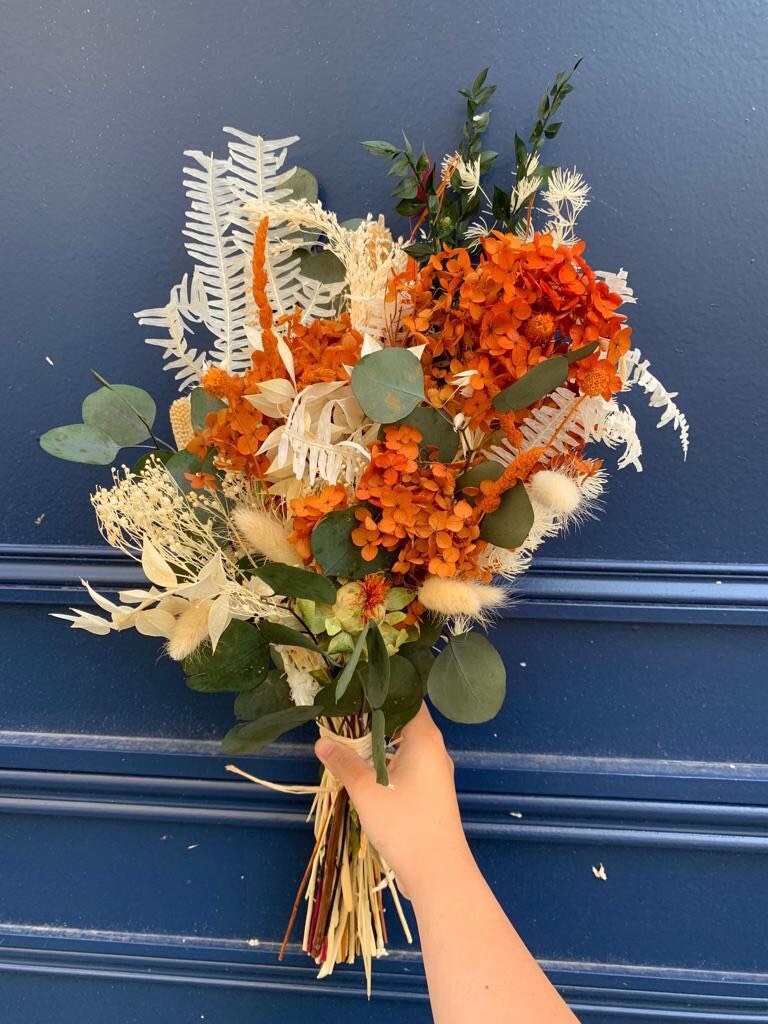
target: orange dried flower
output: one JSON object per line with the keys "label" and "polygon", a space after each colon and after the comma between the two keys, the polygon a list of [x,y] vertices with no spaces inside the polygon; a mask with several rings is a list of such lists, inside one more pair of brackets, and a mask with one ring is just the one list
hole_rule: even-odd
{"label": "orange dried flower", "polygon": [[[594,273],[583,258],[584,244],[556,245],[549,234],[537,234],[528,242],[511,233],[494,232],[484,240],[481,254],[474,264],[466,250],[447,250],[432,256],[426,265],[409,278],[401,274],[395,285],[404,294],[411,309],[403,322],[415,340],[427,346],[423,359],[429,400],[453,413],[464,412],[475,426],[490,429],[494,414],[491,402],[497,393],[515,381],[543,359],[567,350],[569,344],[578,345],[601,339],[608,343],[612,361],[616,362],[628,342],[623,316],[616,312],[621,300]],[[457,373],[473,370],[469,383],[458,391],[452,380]]]}
{"label": "orange dried flower", "polygon": [[207,488],[213,491],[217,491],[217,481],[215,475],[201,471],[193,473],[185,472],[184,476],[190,483],[191,488],[195,490],[199,490]]}
{"label": "orange dried flower", "polygon": [[583,395],[590,397],[599,396],[609,401],[613,395],[622,389],[623,384],[613,363],[606,359],[600,358],[597,353],[575,364],[575,377]]}
{"label": "orange dried flower", "polygon": [[292,543],[306,563],[312,561],[312,556],[310,539],[312,531],[319,520],[330,512],[347,506],[347,493],[343,485],[328,485],[319,493],[299,499],[292,499],[289,503],[293,515],[292,530],[287,539]]}
{"label": "orange dried flower", "polygon": [[356,497],[373,508],[360,508],[355,512],[359,525],[350,535],[366,561],[372,561],[381,550],[397,552],[392,572],[422,578],[427,573],[440,576],[466,576],[486,578],[487,573],[477,565],[477,557],[485,544],[479,537],[480,512],[455,493],[456,475],[449,467],[437,462],[418,465],[420,433],[407,425],[385,427],[385,440],[373,444],[371,451],[371,460],[358,485]]}

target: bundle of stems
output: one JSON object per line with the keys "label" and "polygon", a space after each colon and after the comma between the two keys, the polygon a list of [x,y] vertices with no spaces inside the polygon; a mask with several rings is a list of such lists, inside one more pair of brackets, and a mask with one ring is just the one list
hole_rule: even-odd
{"label": "bundle of stems", "polygon": [[[302,900],[306,903],[302,948],[319,966],[318,978],[330,975],[338,963],[353,964],[358,956],[362,959],[368,997],[371,993],[373,959],[385,955],[388,936],[385,918],[384,891],[388,889],[408,944],[413,940],[403,909],[392,870],[369,841],[346,791],[326,767],[317,786],[292,786],[265,782],[229,764],[228,769],[256,783],[281,792],[315,794],[307,819],[313,822],[315,844],[298,888],[279,954],[280,961],[284,957]],[[343,718],[320,719],[318,723],[322,733],[350,747],[366,760],[373,759],[369,715],[362,714]]]}

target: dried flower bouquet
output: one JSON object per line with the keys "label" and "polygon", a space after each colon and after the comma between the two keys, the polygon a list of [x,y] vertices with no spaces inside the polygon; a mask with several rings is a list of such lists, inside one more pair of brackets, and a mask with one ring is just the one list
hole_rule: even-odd
{"label": "dried flower bouquet", "polygon": [[[560,74],[542,100],[528,141],[515,136],[515,176],[507,184],[485,184],[497,154],[482,147],[493,89],[483,71],[465,91],[466,117],[459,146],[438,164],[408,143],[365,142],[366,149],[388,161],[398,213],[410,219],[410,239],[395,239],[382,217],[342,222],[319,202],[317,183],[309,171],[285,165],[294,137],[271,141],[230,128],[226,159],[189,151],[184,183],[190,203],[183,235],[195,269],[172,288],[166,305],[137,313],[183,393],[170,407],[173,446],[155,437],[155,402],[142,388],[105,382],[83,402],[81,423],[51,429],[40,439],[44,450],[61,458],[106,466],[124,449],[150,448],[133,467],[114,470],[112,486],[96,489],[91,499],[105,541],[141,563],[148,586],[120,593],[116,602],[83,585],[104,615],[81,609],[64,616],[75,627],[101,635],[128,628],[162,639],[195,691],[234,691],[236,724],[222,741],[230,755],[255,754],[292,727],[311,721],[370,758],[384,786],[391,743],[427,695],[441,713],[457,722],[483,723],[498,713],[505,696],[505,665],[489,640],[473,626],[487,626],[542,542],[596,512],[607,474],[591,443],[619,449],[618,465],[640,467],[641,448],[632,414],[617,397],[637,385],[688,445],[687,421],[635,347],[623,307],[635,301],[625,273],[593,271],[575,229],[590,192],[580,173],[541,164],[542,147],[561,127],[554,117],[569,91],[572,72]],[[391,870],[367,841],[345,792],[327,772],[316,787],[276,787],[313,794],[315,846],[293,910],[307,900],[302,945],[326,974],[361,955],[370,987],[371,960],[385,952],[384,890],[388,890],[410,941]]]}

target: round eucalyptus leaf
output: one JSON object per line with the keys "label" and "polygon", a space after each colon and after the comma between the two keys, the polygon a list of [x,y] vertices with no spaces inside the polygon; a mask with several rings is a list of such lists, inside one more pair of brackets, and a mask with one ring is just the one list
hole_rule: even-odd
{"label": "round eucalyptus leaf", "polygon": [[290,688],[285,675],[282,671],[272,669],[260,684],[252,689],[241,691],[235,699],[234,708],[235,715],[239,720],[250,721],[258,720],[267,714],[295,706],[291,696]]}
{"label": "round eucalyptus leaf", "polygon": [[294,173],[285,183],[285,188],[291,189],[292,194],[286,197],[287,200],[293,201],[303,199],[313,203],[317,201],[319,193],[319,188],[317,178],[308,170],[301,167],[296,167]]}
{"label": "round eucalyptus leaf", "polygon": [[377,423],[393,423],[406,417],[425,399],[423,371],[419,360],[403,348],[388,348],[366,355],[354,366],[351,378],[353,392],[365,414]]}
{"label": "round eucalyptus leaf", "polygon": [[419,405],[396,424],[409,426],[419,431],[422,436],[420,446],[426,458],[431,458],[441,463],[449,463],[453,461],[459,445],[459,437],[449,417],[432,406]]}
{"label": "round eucalyptus leaf", "polygon": [[238,692],[258,686],[266,677],[269,667],[269,647],[257,626],[247,622],[233,620],[221,635],[214,653],[209,642],[204,643],[196,652],[184,660],[183,664],[187,684],[191,689],[202,692],[234,691]]}
{"label": "round eucalyptus leaf", "polygon": [[331,512],[324,516],[313,529],[310,539],[312,554],[326,575],[346,578],[350,580],[360,579],[366,575],[387,569],[394,562],[395,554],[380,550],[376,558],[369,562],[362,558],[361,549],[354,544],[351,538],[351,533],[359,524],[355,516],[355,509],[362,506],[357,505],[350,508]]}
{"label": "round eucalyptus leaf", "polygon": [[493,400],[493,407],[500,412],[507,412],[527,408],[563,384],[568,376],[568,359],[564,356],[555,356],[532,367],[517,381],[497,394]]}
{"label": "round eucalyptus leaf", "polygon": [[[486,460],[479,463],[460,476],[456,482],[456,486],[457,490],[462,490],[468,488],[478,488],[481,482],[488,480],[495,481],[502,475],[504,468],[502,464],[491,460]],[[473,497],[467,500],[473,501]]]}
{"label": "round eucalyptus leaf", "polygon": [[92,465],[107,465],[113,462],[121,447],[108,435],[97,427],[89,424],[79,423],[54,428],[43,434],[39,440],[40,447],[49,454],[64,460]]}
{"label": "round eucalyptus leaf", "polygon": [[486,637],[473,631],[448,638],[446,646],[434,661],[428,680],[428,694],[435,707],[446,717],[453,721],[469,724],[478,724],[492,719],[499,711],[503,703],[506,691],[506,674],[503,661],[496,650]]}
{"label": "round eucalyptus leaf", "polygon": [[224,407],[225,403],[219,399],[207,393],[204,388],[199,387],[192,390],[190,394],[190,407],[192,427],[196,431],[202,430],[206,425],[205,421],[208,414]]}
{"label": "round eucalyptus leaf", "polygon": [[101,430],[123,447],[128,447],[138,445],[147,439],[156,414],[155,402],[147,392],[140,388],[123,384],[115,384],[108,387],[102,387],[85,398],[82,407],[82,416],[85,423]]}
{"label": "round eucalyptus leaf", "polygon": [[515,548],[520,546],[529,534],[534,522],[534,512],[525,485],[520,481],[501,495],[501,503],[495,511],[484,516],[481,524],[480,535],[482,539],[499,547],[508,548]]}
{"label": "round eucalyptus leaf", "polygon": [[363,222],[363,218],[357,217],[348,219],[341,222],[342,227],[349,231],[355,231]]}
{"label": "round eucalyptus leaf", "polygon": [[346,275],[344,266],[337,256],[329,251],[309,252],[305,250],[299,250],[297,254],[299,255],[301,272],[304,276],[322,283],[330,284],[344,282]]}

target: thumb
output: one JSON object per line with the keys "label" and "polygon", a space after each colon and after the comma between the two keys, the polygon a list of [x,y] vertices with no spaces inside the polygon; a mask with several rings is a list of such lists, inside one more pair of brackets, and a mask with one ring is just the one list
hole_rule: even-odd
{"label": "thumb", "polygon": [[315,752],[318,758],[324,765],[341,783],[348,792],[354,803],[361,793],[371,782],[375,782],[375,770],[353,750],[330,739],[324,737],[318,740],[315,745]]}

